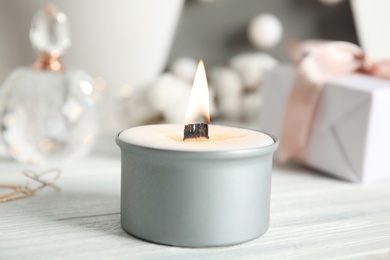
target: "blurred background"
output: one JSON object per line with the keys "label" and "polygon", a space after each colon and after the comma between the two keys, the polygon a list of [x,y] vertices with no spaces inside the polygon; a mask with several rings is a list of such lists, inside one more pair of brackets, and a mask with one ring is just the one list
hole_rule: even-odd
{"label": "blurred background", "polygon": [[[257,15],[267,13],[275,15],[283,25],[283,34],[280,42],[266,51],[277,59],[286,60],[285,47],[286,40],[299,40],[315,38],[352,41],[358,43],[350,2],[346,0],[332,1],[291,0],[269,1],[247,0],[238,2],[233,0],[195,1],[174,0],[163,3],[151,0],[141,1],[119,1],[87,0],[82,2],[74,1],[56,1],[38,0],[34,1],[18,0],[0,0],[0,48],[2,58],[0,64],[0,79],[4,80],[5,76],[14,68],[21,65],[29,65],[36,59],[28,38],[31,20],[35,12],[49,3],[53,3],[69,17],[73,41],[71,47],[64,58],[65,63],[71,66],[80,67],[96,76],[104,76],[108,78],[107,83],[116,87],[121,84],[132,83],[137,85],[146,83],[170,63],[183,56],[198,59],[202,58],[208,66],[221,65],[234,55],[244,52],[253,52],[259,49],[251,44],[247,36],[248,24]],[[128,74],[127,78],[121,74]]]}
{"label": "blurred background", "polygon": [[231,0],[197,1],[186,1],[178,26],[169,57],[170,62],[183,56],[189,56],[197,59],[203,58],[208,66],[220,65],[227,61],[231,56],[245,52],[254,52],[258,50],[248,39],[248,25],[253,18],[260,14],[266,13],[274,15],[278,18],[283,27],[283,34],[280,42],[271,48],[267,48],[266,52],[278,59],[285,61],[289,60],[285,51],[286,40],[323,39],[342,40],[357,43],[357,37],[350,1],[329,1],[295,0],[264,1],[252,0],[237,1]]}
{"label": "blurred background", "polygon": [[[99,131],[112,142],[112,136],[121,130],[132,126],[154,123],[182,123],[186,108],[197,63],[201,58],[205,62],[210,88],[211,117],[213,122],[224,124],[246,126],[261,130],[261,112],[264,99],[261,89],[268,71],[282,64],[291,62],[287,52],[288,46],[298,41],[316,39],[346,41],[360,45],[371,55],[384,57],[390,55],[390,38],[383,35],[383,25],[388,23],[387,13],[389,2],[385,0],[280,0],[276,1],[256,0],[172,0],[168,1],[146,0],[139,1],[117,0],[112,1],[98,0],[70,1],[24,0],[0,0],[0,83],[4,83],[12,71],[21,66],[28,67],[36,61],[38,50],[32,48],[29,37],[32,18],[37,11],[52,2],[68,19],[71,35],[71,45],[62,58],[65,68],[83,70],[91,76],[90,84],[80,83],[81,90],[95,101]],[[54,41],[63,33],[55,23],[53,31],[48,31]],[[5,108],[8,99],[1,99]]]}

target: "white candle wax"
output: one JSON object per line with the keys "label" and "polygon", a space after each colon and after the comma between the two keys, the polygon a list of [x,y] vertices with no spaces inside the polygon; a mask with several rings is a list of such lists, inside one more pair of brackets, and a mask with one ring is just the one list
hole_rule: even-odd
{"label": "white candle wax", "polygon": [[274,144],[274,140],[269,136],[263,133],[251,130],[238,128],[214,125],[209,125],[209,140],[196,142],[191,142],[183,141],[183,135],[184,125],[148,125],[146,126],[141,126],[128,129],[120,133],[119,139],[125,142],[136,145],[146,147],[165,150],[186,151],[202,152],[225,151],[252,149],[268,146]]}

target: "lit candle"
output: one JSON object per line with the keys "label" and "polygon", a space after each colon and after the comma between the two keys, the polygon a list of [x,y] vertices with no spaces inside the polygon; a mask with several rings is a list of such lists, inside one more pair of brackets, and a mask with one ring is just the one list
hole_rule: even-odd
{"label": "lit candle", "polygon": [[191,247],[201,247],[230,245],[244,242],[258,237],[268,230],[272,162],[273,154],[278,144],[277,139],[257,131],[230,127],[209,125],[208,89],[204,64],[200,62],[197,70],[184,125],[153,125],[130,128],[120,133],[116,140],[122,151],[121,223],[124,230],[137,237],[150,241],[163,244]]}

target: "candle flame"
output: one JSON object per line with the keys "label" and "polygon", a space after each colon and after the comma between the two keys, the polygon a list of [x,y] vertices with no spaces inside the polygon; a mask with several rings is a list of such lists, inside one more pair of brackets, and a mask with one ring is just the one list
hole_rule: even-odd
{"label": "candle flame", "polygon": [[209,99],[208,86],[205,68],[204,65],[203,60],[200,60],[195,74],[193,85],[189,102],[186,113],[185,120],[185,125],[190,124],[199,123],[204,120],[205,120],[207,124],[210,123],[209,106]]}

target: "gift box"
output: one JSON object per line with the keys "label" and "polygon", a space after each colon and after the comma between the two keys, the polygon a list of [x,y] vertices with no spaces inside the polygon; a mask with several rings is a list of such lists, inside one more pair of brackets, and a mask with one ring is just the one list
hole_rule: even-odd
{"label": "gift box", "polygon": [[[354,182],[360,182],[364,183],[390,179],[390,122],[388,114],[390,110],[390,81],[362,74],[352,74],[328,80],[325,85],[319,101],[309,139],[305,161],[308,166],[342,179]],[[295,66],[284,64],[268,72],[262,90],[264,99],[261,122],[262,130],[279,137],[281,133],[286,105],[295,75]]]}

